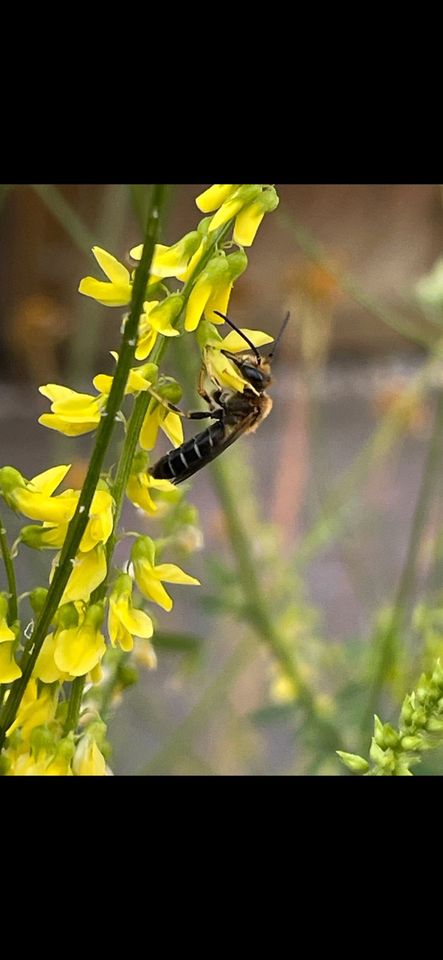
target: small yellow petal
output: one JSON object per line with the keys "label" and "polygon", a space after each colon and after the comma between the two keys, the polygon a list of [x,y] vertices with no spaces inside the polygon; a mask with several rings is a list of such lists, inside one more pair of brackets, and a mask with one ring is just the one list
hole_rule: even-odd
{"label": "small yellow petal", "polygon": [[39,654],[33,670],[32,675],[45,683],[51,683],[62,680],[67,679],[68,674],[61,671],[54,662],[54,655],[57,640],[55,634],[49,634],[45,639]]}
{"label": "small yellow petal", "polygon": [[104,273],[113,284],[129,284],[130,276],[128,269],[122,264],[112,255],[98,246],[93,246],[92,251],[94,256]]}
{"label": "small yellow petal", "polygon": [[204,313],[205,313],[205,318],[212,323],[219,324],[224,323],[224,319],[212,312],[216,310],[225,315],[227,314],[229,301],[233,286],[232,282],[219,289],[215,290],[207,302]]}
{"label": "small yellow petal", "polygon": [[242,246],[251,246],[255,238],[257,232],[265,213],[262,205],[258,203],[252,203],[239,212],[236,218],[233,235],[234,241]]}
{"label": "small yellow petal", "polygon": [[55,664],[62,672],[66,672],[72,676],[83,676],[94,668],[106,651],[106,646],[103,635],[90,625],[82,625],[82,626],[61,631],[58,636],[54,656]]}
{"label": "small yellow petal", "polygon": [[128,606],[125,611],[120,611],[120,617],[121,621],[126,628],[132,635],[145,639],[149,639],[153,634],[153,624],[151,618],[144,612]]}
{"label": "small yellow petal", "polygon": [[224,184],[214,184],[198,196],[195,201],[198,208],[204,213],[208,213],[219,208],[236,189],[238,185]]}
{"label": "small yellow petal", "polygon": [[39,423],[47,428],[55,430],[66,436],[81,436],[96,429],[100,418],[100,414],[96,419],[89,421],[85,421],[84,418],[70,418],[69,420],[65,417],[50,413],[41,415],[38,419]]}
{"label": "small yellow petal", "polygon": [[91,277],[87,277],[81,280],[78,290],[82,294],[90,297],[100,303],[106,306],[126,306],[131,302],[132,289],[130,285],[116,284],[97,280]]}
{"label": "small yellow petal", "polygon": [[[234,353],[248,350],[248,345],[236,331],[231,331],[223,340],[219,345],[220,349],[227,350]],[[252,330],[247,328],[241,328],[241,330],[256,347],[258,347],[272,342],[274,338],[264,332],[256,330]]]}
{"label": "small yellow petal", "polygon": [[22,674],[21,668],[19,667],[14,658],[13,647],[13,643],[2,643],[0,646],[0,683],[10,683],[19,678]]}
{"label": "small yellow petal", "polygon": [[135,575],[137,584],[140,590],[145,597],[155,602],[167,611],[171,610],[173,606],[172,598],[168,594],[158,579],[156,579],[154,569],[147,564],[140,565],[135,563]]}
{"label": "small yellow petal", "polygon": [[106,576],[107,571],[106,558],[104,547],[100,544],[93,549],[85,553],[79,552],[76,557],[72,572],[60,603],[62,604],[74,601],[88,601],[92,592],[102,583]]}
{"label": "small yellow petal", "polygon": [[186,331],[191,332],[197,328],[208,301],[212,293],[212,285],[210,280],[203,272],[200,276],[192,290],[187,304],[184,327]]}
{"label": "small yellow petal", "polygon": [[171,442],[176,447],[180,446],[184,440],[182,418],[177,414],[171,412],[165,417],[161,423],[161,428]]}
{"label": "small yellow petal", "polygon": [[62,481],[68,472],[71,465],[62,465],[51,468],[36,476],[29,482],[28,487],[32,487],[32,489],[48,496],[52,494]]}
{"label": "small yellow petal", "polygon": [[6,620],[2,620],[0,623],[0,643],[11,642],[15,641],[16,637],[14,633],[7,624]]}
{"label": "small yellow petal", "polygon": [[153,411],[149,411],[146,415],[140,432],[139,441],[141,448],[148,451],[152,450],[156,444],[160,424],[159,409],[157,406]]}
{"label": "small yellow petal", "polygon": [[117,607],[114,601],[111,599],[110,601],[108,617],[108,629],[111,642],[114,647],[118,645],[126,652],[130,652],[133,647],[133,638],[129,630],[125,627],[117,613]]}
{"label": "small yellow petal", "polygon": [[155,576],[161,580],[170,583],[196,585],[200,585],[200,581],[197,579],[185,573],[181,568],[174,564],[169,563],[166,563],[155,566]]}
{"label": "small yellow petal", "polygon": [[158,337],[158,332],[149,326],[145,333],[139,336],[135,353],[135,358],[138,360],[144,360],[149,356],[155,344]]}
{"label": "small yellow petal", "polygon": [[240,197],[233,197],[224,202],[214,215],[210,223],[209,232],[211,232],[222,226],[238,214],[244,204],[244,199],[241,195]]}

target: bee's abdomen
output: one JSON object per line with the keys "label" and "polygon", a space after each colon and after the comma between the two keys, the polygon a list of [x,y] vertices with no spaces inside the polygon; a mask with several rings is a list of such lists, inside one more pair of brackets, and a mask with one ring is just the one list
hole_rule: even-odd
{"label": "bee's abdomen", "polygon": [[150,470],[151,475],[158,479],[166,479],[175,484],[180,483],[199,470],[205,463],[209,462],[223,450],[222,444],[225,434],[224,426],[220,421],[216,421],[203,431],[190,440],[185,442],[179,447],[170,451],[157,462]]}

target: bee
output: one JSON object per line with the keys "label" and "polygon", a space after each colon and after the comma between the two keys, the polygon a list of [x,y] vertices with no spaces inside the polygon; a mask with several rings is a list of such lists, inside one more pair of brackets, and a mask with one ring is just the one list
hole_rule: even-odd
{"label": "bee", "polygon": [[[150,474],[155,478],[168,480],[177,485],[187,479],[216,458],[242,435],[254,432],[271,411],[272,399],[265,393],[271,382],[271,366],[277,344],[285,330],[289,317],[287,313],[270,354],[262,356],[249,338],[227,317],[218,311],[214,311],[240,335],[250,349],[237,354],[222,349],[223,355],[236,366],[242,377],[248,384],[241,393],[222,387],[214,374],[209,372],[207,366],[203,360],[198,387],[198,392],[208,405],[210,410],[184,413],[172,404],[167,404],[168,408],[191,420],[210,419],[214,421],[209,427],[160,458],[150,469]],[[204,384],[208,376],[214,384],[215,388],[208,394]]]}

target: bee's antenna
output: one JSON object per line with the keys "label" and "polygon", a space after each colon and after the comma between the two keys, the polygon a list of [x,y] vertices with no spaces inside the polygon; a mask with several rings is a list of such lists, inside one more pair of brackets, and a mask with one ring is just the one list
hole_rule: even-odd
{"label": "bee's antenna", "polygon": [[212,311],[219,316],[227,322],[242,338],[252,349],[258,361],[260,362],[262,358],[259,352],[253,343],[230,319],[219,311],[217,310]]}
{"label": "bee's antenna", "polygon": [[274,342],[272,351],[268,356],[268,360],[271,360],[274,356],[276,347],[282,336],[284,332],[290,317],[290,312],[288,311],[285,317],[278,334]]}

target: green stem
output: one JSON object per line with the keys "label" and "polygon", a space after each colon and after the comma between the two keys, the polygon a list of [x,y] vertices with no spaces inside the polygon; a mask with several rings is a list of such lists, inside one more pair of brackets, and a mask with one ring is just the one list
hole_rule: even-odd
{"label": "green stem", "polygon": [[407,622],[409,611],[409,602],[415,588],[417,555],[437,480],[439,475],[438,471],[443,447],[443,392],[439,392],[437,400],[433,431],[429,444],[420,487],[412,521],[407,552],[397,589],[392,613],[389,622],[382,636],[373,677],[369,692],[368,703],[362,719],[362,734],[366,736],[367,727],[372,721],[384,683],[386,675],[393,663],[398,645],[399,637]]}
{"label": "green stem", "polygon": [[2,519],[0,516],[0,548],[4,563],[8,587],[9,596],[8,613],[8,623],[11,624],[17,619],[18,614],[17,591],[15,572],[14,566],[6,536],[6,531],[3,525]]}
{"label": "green stem", "polygon": [[354,301],[377,317],[382,323],[388,326],[402,336],[428,349],[433,343],[435,338],[430,338],[417,329],[416,325],[399,319],[391,313],[381,304],[365,292],[355,280],[343,270],[332,267],[321,246],[304,226],[298,222],[294,216],[281,209],[277,212],[277,217],[281,224],[291,233],[298,245],[310,259],[318,264],[327,273],[336,280],[339,286],[349,294]]}
{"label": "green stem", "polygon": [[256,571],[256,562],[253,556],[252,544],[241,518],[235,494],[223,463],[218,461],[212,464],[212,476],[217,495],[223,510],[233,554],[237,564],[239,579],[245,598],[245,616],[257,633],[268,646],[288,678],[292,681],[297,692],[297,698],[321,736],[326,746],[337,750],[337,743],[341,742],[340,731],[328,720],[319,716],[313,695],[301,677],[293,648],[275,627],[273,618]]}
{"label": "green stem", "polygon": [[84,252],[88,253],[97,240],[56,186],[49,184],[33,184],[32,188],[55,218],[60,224],[71,238],[74,243]]}
{"label": "green stem", "polygon": [[2,718],[0,729],[0,750],[3,745],[7,730],[14,720],[37,658],[72,571],[72,565],[89,519],[89,511],[115,424],[115,419],[123,401],[124,393],[134,355],[140,315],[142,311],[152,258],[159,228],[159,217],[162,206],[164,191],[164,185],[155,185],[152,195],[150,209],[141,261],[136,271],[132,293],[130,314],[125,325],[119,358],[105,412],[98,429],[96,443],[75,513],[70,523],[57,570],[48,592],[47,599],[32,636],[25,649],[21,664],[23,675],[13,684]]}
{"label": "green stem", "polygon": [[83,692],[86,680],[85,676],[75,677],[71,687],[68,712],[64,729],[64,736],[77,729],[82,699]]}

